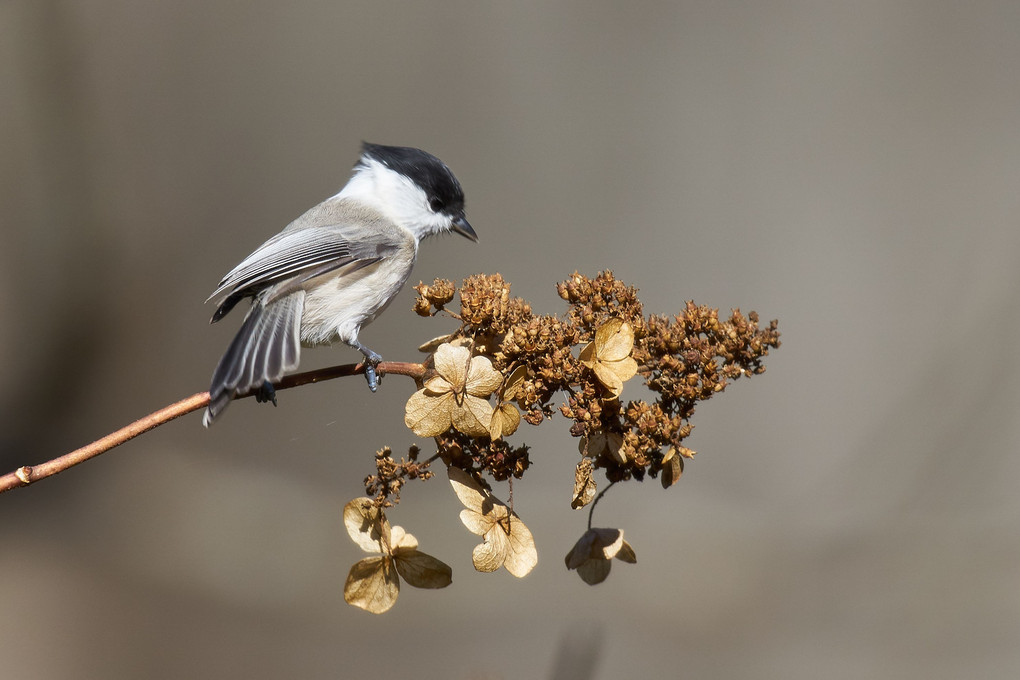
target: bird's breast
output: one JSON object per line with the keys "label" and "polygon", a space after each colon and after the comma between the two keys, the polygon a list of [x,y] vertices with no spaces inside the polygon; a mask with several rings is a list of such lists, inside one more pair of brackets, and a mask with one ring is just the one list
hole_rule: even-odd
{"label": "bird's breast", "polygon": [[352,342],[356,340],[361,327],[370,322],[389,305],[407,281],[413,267],[414,259],[413,255],[407,258],[388,258],[354,271],[344,268],[310,282],[306,289],[300,334],[302,344],[307,345],[329,344],[337,341]]}

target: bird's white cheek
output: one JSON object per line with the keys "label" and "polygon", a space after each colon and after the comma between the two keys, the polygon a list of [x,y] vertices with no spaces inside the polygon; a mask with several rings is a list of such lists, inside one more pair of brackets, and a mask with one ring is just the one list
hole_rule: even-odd
{"label": "bird's white cheek", "polygon": [[344,188],[336,197],[350,199],[372,207],[388,217],[395,223],[411,231],[418,240],[432,234],[450,230],[450,218],[430,210],[426,193],[409,178],[370,158],[359,169]]}

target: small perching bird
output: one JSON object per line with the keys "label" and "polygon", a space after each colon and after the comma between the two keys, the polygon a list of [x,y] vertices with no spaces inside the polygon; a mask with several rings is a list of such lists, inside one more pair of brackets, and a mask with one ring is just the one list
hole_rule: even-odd
{"label": "small perching bird", "polygon": [[365,143],[350,180],[339,193],[307,211],[251,254],[224,277],[209,299],[219,302],[211,321],[220,321],[242,298],[252,297],[251,308],[212,376],[209,404],[202,423],[207,427],[235,397],[254,392],[260,401],[275,400],[273,383],[298,367],[301,347],[343,342],[365,355],[365,374],[372,392],[379,386],[375,367],[382,357],[359,341],[359,331],[385,309],[407,281],[416,259],[419,242],[429,235],[455,231],[476,242],[477,236],[465,217],[463,192],[458,181],[443,161],[419,149]]}

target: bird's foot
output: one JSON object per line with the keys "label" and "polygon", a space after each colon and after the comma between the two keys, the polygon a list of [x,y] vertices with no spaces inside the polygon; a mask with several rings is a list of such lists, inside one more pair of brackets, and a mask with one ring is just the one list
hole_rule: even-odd
{"label": "bird's foot", "polygon": [[377,391],[381,378],[375,370],[377,365],[382,362],[382,356],[362,345],[358,345],[358,349],[365,355],[364,371],[369,388],[373,393]]}
{"label": "bird's foot", "polygon": [[377,391],[379,384],[379,378],[374,366],[366,361],[364,371],[369,388],[373,393]]}
{"label": "bird's foot", "polygon": [[258,403],[262,403],[271,402],[274,406],[277,406],[277,401],[275,389],[270,381],[264,381],[263,383],[254,393],[255,398]]}

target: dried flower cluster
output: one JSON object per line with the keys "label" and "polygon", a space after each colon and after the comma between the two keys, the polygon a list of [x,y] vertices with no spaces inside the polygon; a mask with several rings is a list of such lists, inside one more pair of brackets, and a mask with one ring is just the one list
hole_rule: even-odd
{"label": "dried flower cluster", "polygon": [[399,592],[400,576],[413,587],[434,589],[448,586],[452,581],[452,571],[449,566],[437,559],[418,550],[417,540],[398,526],[391,527],[383,512],[370,498],[360,498],[350,501],[344,508],[343,519],[351,539],[366,552],[380,554],[366,558],[353,565],[346,580],[344,591],[345,599],[348,603],[374,613],[383,613],[394,605]]}
{"label": "dried flower cluster", "polygon": [[419,479],[424,481],[430,479],[433,475],[428,462],[419,463],[417,459],[420,449],[416,446],[410,446],[408,459],[402,459],[398,462],[393,459],[390,447],[384,447],[376,452],[376,461],[377,475],[368,476],[365,480],[366,492],[374,497],[372,502],[379,507],[390,507],[399,501],[400,491],[407,480]]}
{"label": "dried flower cluster", "polygon": [[[528,302],[510,296],[510,285],[499,275],[469,277],[461,290],[460,328],[443,341],[471,340],[473,357],[488,358],[492,369],[503,375],[519,370],[514,399],[533,426],[554,414],[558,395],[564,395],[558,411],[573,422],[570,434],[581,439],[581,448],[612,481],[658,475],[668,466],[670,478],[678,478],[682,462],[670,463],[673,454],[690,457],[695,454],[681,443],[693,430],[689,422],[697,402],[724,390],[729,380],[764,372],[763,357],[780,343],[776,320],[761,329],[756,312],[745,317],[738,309],[721,321],[717,310],[689,302],[675,318],[653,315],[645,319],[636,290],[615,279],[611,272],[602,272],[593,279],[576,274],[558,285],[559,296],[571,304],[565,316],[534,315]],[[451,301],[452,282],[440,280],[418,288],[417,312],[435,314]],[[619,400],[625,382],[637,374],[658,397],[654,402]]]}
{"label": "dried flower cluster", "polygon": [[[365,480],[376,509],[396,503],[404,480],[430,476],[427,466],[438,457],[446,464],[453,489],[466,508],[460,515],[467,528],[484,538],[473,554],[476,569],[489,572],[503,566],[516,577],[526,575],[538,561],[531,534],[512,508],[495,498],[484,477],[499,481],[523,477],[530,467],[529,447],[505,440],[517,432],[522,419],[535,427],[559,413],[571,421],[570,434],[578,439],[580,452],[570,504],[575,509],[594,504],[600,498],[594,474],[600,469],[611,485],[631,479],[658,478],[665,489],[676,483],[694,452],[682,444],[694,427],[689,422],[697,403],[723,391],[730,380],[764,372],[763,358],[780,344],[776,320],[761,328],[756,312],[745,316],[735,309],[722,320],[717,310],[689,302],[677,316],[645,316],[636,291],[605,271],[591,279],[576,273],[556,288],[569,307],[564,315],[535,315],[528,302],[510,295],[510,286],[499,274],[469,276],[460,288],[460,312],[446,310],[458,292],[452,282],[443,280],[417,286],[416,314],[431,316],[444,312],[461,323],[454,332],[424,344],[426,373],[405,407],[405,423],[417,436],[434,438],[438,452],[427,461],[418,464],[415,446],[406,461],[394,462],[388,448],[377,453],[377,474]],[[592,585],[608,577],[611,558],[636,562],[635,552],[623,539],[622,529],[592,528],[590,512],[588,530],[567,557],[567,566]],[[649,399],[621,400],[625,387],[638,375],[650,392]]]}

